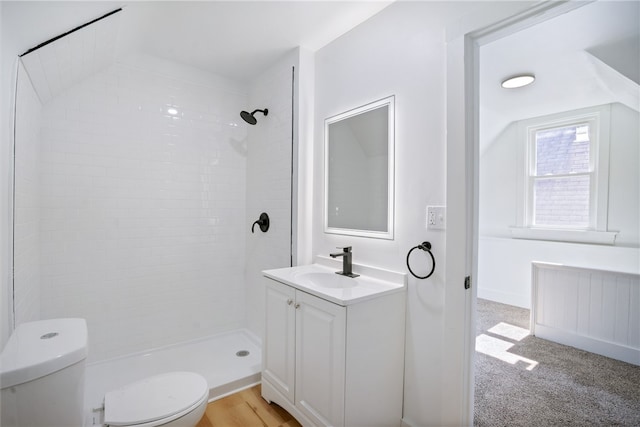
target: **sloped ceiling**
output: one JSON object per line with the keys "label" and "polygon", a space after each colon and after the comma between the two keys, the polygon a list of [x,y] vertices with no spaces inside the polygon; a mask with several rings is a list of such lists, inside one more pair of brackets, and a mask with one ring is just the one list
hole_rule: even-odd
{"label": "sloped ceiling", "polygon": [[115,62],[116,50],[116,36],[118,32],[120,20],[120,14],[116,13],[24,55],[21,59],[28,73],[35,90],[43,104],[87,77]]}
{"label": "sloped ceiling", "polygon": [[[140,51],[193,66],[241,81],[249,81],[290,49],[300,46],[316,50],[392,3],[375,1],[349,2],[336,1],[298,2],[259,1],[147,2],[53,2],[6,2],[3,6],[3,18],[9,16],[7,31],[19,39],[25,51],[35,45],[122,6],[124,10],[108,20],[113,24],[91,28],[92,34],[61,39],[35,57],[22,59],[34,63],[33,80],[48,81],[43,101],[56,91],[73,83],[118,57]],[[510,123],[517,120],[609,102],[621,102],[637,110],[639,96],[638,81],[640,74],[640,1],[598,1],[491,43],[482,47],[480,69],[481,97],[481,143],[484,148]],[[518,90],[505,90],[499,86],[503,78],[520,72],[534,72],[538,78],[533,85]],[[51,70],[37,69],[44,64],[51,66]]]}
{"label": "sloped ceiling", "polygon": [[[640,111],[640,87],[637,80],[640,75],[640,2],[598,1],[480,47],[480,151],[484,151],[506,126],[515,121],[544,115],[614,102],[619,102]],[[537,79],[532,85],[517,89],[503,89],[500,85],[505,78],[523,72],[535,73]]]}
{"label": "sloped ceiling", "polygon": [[307,1],[301,2],[279,1],[132,1],[123,3],[109,2],[7,2],[3,7],[3,16],[9,16],[7,32],[12,34],[23,51],[121,7],[122,11],[60,39],[23,57],[23,61],[43,102],[92,73],[122,57],[134,52],[142,52],[188,65],[239,81],[250,81],[287,52],[299,46],[314,51],[343,34],[389,5],[392,1]]}

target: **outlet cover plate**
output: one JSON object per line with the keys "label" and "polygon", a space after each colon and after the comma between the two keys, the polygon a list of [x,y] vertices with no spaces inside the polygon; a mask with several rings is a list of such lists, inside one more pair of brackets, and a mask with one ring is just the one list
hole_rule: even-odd
{"label": "outlet cover plate", "polygon": [[427,206],[427,211],[426,224],[428,230],[445,230],[446,228],[445,220],[446,220],[446,206]]}

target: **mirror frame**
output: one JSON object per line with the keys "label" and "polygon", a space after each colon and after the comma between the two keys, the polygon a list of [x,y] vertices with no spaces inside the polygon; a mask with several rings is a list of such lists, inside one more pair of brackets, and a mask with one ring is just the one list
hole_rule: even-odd
{"label": "mirror frame", "polygon": [[[324,198],[323,202],[324,232],[326,233],[394,240],[395,208],[395,94],[387,97],[327,118],[324,125],[324,164],[323,168],[324,178]],[[388,184],[387,193],[387,231],[380,231],[331,227],[328,225],[328,196],[329,176],[328,172],[329,166],[329,126],[334,123],[386,106],[388,110],[387,118],[388,122],[387,151],[388,156],[387,163],[387,180]]]}

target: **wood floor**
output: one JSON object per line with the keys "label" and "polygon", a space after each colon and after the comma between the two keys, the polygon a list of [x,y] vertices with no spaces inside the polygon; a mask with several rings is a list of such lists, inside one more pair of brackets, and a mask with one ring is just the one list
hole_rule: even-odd
{"label": "wood floor", "polygon": [[301,427],[301,425],[285,410],[275,404],[268,404],[261,396],[261,385],[257,385],[251,388],[247,389],[208,404],[205,414],[196,427]]}

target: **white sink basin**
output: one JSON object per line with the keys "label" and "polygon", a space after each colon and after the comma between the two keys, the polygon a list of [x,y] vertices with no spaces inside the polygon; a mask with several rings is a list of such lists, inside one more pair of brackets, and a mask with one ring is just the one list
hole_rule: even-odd
{"label": "white sink basin", "polygon": [[351,288],[357,286],[357,279],[334,273],[316,272],[302,273],[298,277],[300,281],[309,282],[319,287],[326,288]]}
{"label": "white sink basin", "polygon": [[388,293],[405,291],[406,285],[403,274],[398,276],[403,280],[390,281],[377,278],[364,274],[354,278],[336,274],[336,269],[318,264],[267,270],[263,271],[264,276],[335,303],[344,306],[365,300],[378,297]]}

